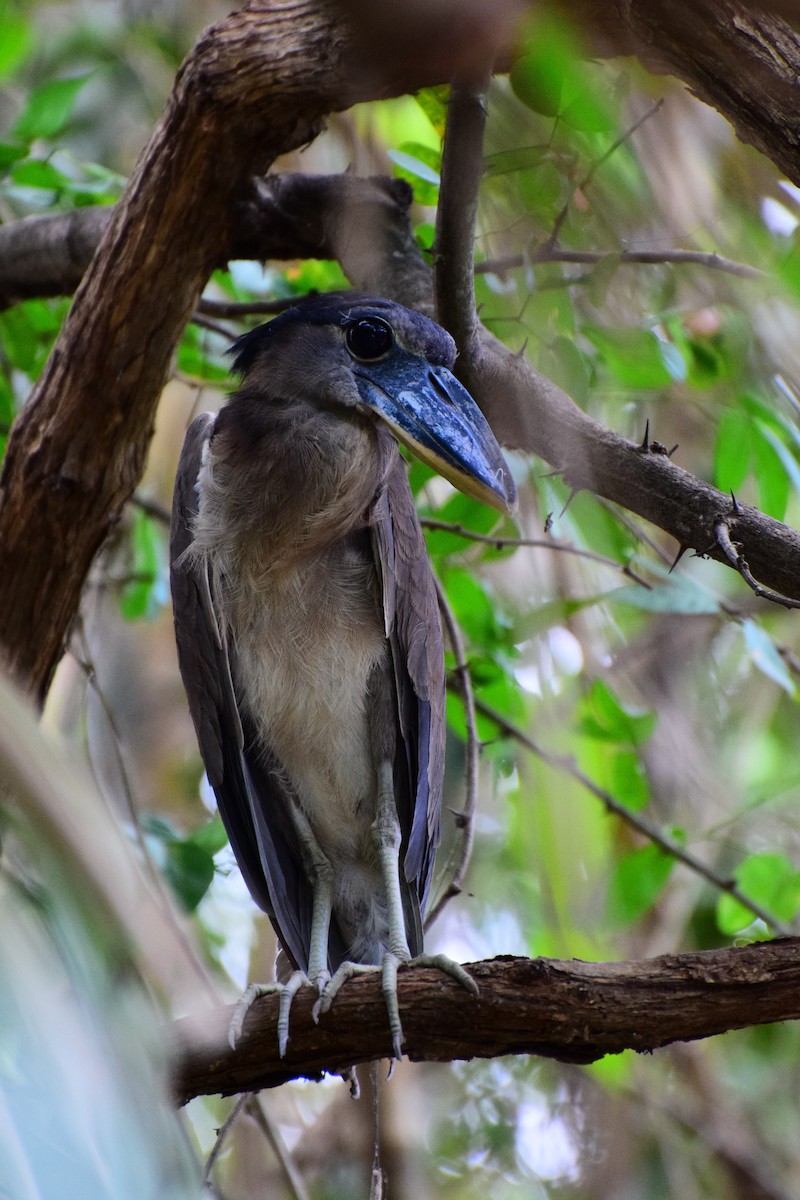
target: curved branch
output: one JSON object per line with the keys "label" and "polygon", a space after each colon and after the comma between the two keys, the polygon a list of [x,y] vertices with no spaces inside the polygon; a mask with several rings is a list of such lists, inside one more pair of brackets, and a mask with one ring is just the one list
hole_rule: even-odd
{"label": "curved branch", "polygon": [[[600,963],[503,957],[467,966],[481,989],[476,999],[434,969],[410,966],[398,972],[398,992],[407,1054],[412,1060],[442,1061],[527,1053],[583,1064],[629,1048],[645,1053],[674,1042],[698,1039],[757,1024],[800,1018],[800,939],[793,938],[743,947],[666,956],[638,962]],[[181,1105],[198,1094],[231,1093],[275,1086],[294,1078],[319,1078],[323,1072],[341,1072],[354,1064],[388,1056],[390,1042],[379,972],[350,981],[341,991],[331,1011],[316,1026],[310,1016],[315,993],[306,987],[297,994],[292,1011],[292,1032],[285,1061],[277,1055],[277,995],[267,996],[252,1006],[236,1050],[231,1050],[227,1037],[232,1008],[219,1009],[208,1017],[183,1019],[171,1027],[173,1093]]]}
{"label": "curved branch", "polygon": [[797,80],[800,75],[800,34],[779,14],[781,10],[796,22],[798,13],[796,2],[748,4],[742,0],[696,0],[691,4],[677,4],[670,0],[628,0],[623,4],[608,5],[597,0],[573,0],[566,8],[570,19],[581,24],[590,37],[592,51],[603,55],[636,54],[650,72],[676,75],[701,99],[717,109],[729,120],[741,140],[755,146],[779,166],[793,182],[800,185],[800,112],[797,102]]}
{"label": "curved branch", "polygon": [[[60,655],[90,564],[140,477],[152,431],[155,408],[177,340],[214,265],[231,242],[238,201],[246,196],[251,176],[263,173],[276,155],[306,143],[319,131],[324,115],[364,99],[410,91],[441,80],[476,53],[468,41],[476,31],[439,8],[440,34],[423,55],[392,41],[392,63],[372,57],[367,71],[363,46],[346,20],[346,12],[321,0],[272,0],[248,5],[203,34],[179,71],[168,106],[137,166],[123,201],[117,206],[39,382],[12,432],[0,487],[0,534],[4,563],[0,584],[2,656],[19,684],[42,700]],[[404,73],[393,70],[395,52],[403,52]],[[406,29],[405,37],[419,40],[419,29]]]}

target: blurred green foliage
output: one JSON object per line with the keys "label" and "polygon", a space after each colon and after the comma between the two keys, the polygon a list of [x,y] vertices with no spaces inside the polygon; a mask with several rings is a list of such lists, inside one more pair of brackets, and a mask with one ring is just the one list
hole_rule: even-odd
{"label": "blurred green foliage", "polygon": [[[583,492],[577,495],[544,463],[512,459],[522,498],[519,520],[507,520],[454,491],[418,462],[409,466],[436,571],[463,635],[478,704],[477,732],[483,748],[475,844],[467,895],[454,905],[431,936],[466,958],[497,953],[630,957],[764,937],[771,931],[744,904],[693,875],[618,817],[610,817],[574,774],[541,761],[514,736],[515,729],[570,760],[632,814],[641,814],[782,923],[795,923],[800,909],[797,617],[757,601],[732,571],[687,555],[670,571],[677,547],[660,532]],[[483,322],[596,418],[640,443],[648,420],[677,463],[791,526],[800,523],[800,258],[796,198],[778,174],[667,81],[653,82],[630,64],[587,62],[575,33],[553,19],[536,19],[508,80],[497,79],[490,97],[475,280]],[[523,1061],[466,1064],[442,1073],[414,1102],[431,1114],[424,1137],[421,1195],[470,1196],[674,1195],[669,1160],[684,1166],[680,1195],[731,1195],[723,1146],[697,1151],[701,1123],[684,1115],[713,1094],[720,1112],[704,1116],[742,1122],[779,1181],[797,1178],[790,1065],[797,1059],[797,1030],[756,1029],[702,1047],[706,1089],[665,1052],[640,1064],[632,1055],[582,1071]],[[127,23],[91,21],[112,6],[30,4],[0,9],[0,212],[3,220],[114,201],[162,102],[191,23],[169,22],[162,15]],[[157,711],[148,726],[169,634],[163,521],[139,508],[123,525],[103,584],[116,600],[96,653],[110,655],[111,638],[139,638],[150,674],[130,671],[112,698],[143,775],[148,851],[186,912],[193,912],[216,965],[234,960],[246,975],[250,928],[228,893],[222,829],[198,803],[188,809],[183,781],[197,767],[190,730],[176,762],[151,732],[170,723]],[[447,90],[358,108],[348,124],[333,122],[317,162],[346,154],[356,136],[415,192],[417,237],[431,247]],[[26,402],[68,307],[68,300],[28,300],[0,314],[0,448],[18,408]],[[241,301],[282,298],[347,285],[338,264],[316,261],[215,272],[206,295]],[[218,403],[229,382],[227,346],[243,328],[233,322],[190,323],[177,350],[176,376],[194,406]],[[448,696],[449,774],[442,875],[459,840],[450,809],[461,809],[460,770],[470,721],[456,685]],[[744,279],[670,257],[672,250],[715,251],[763,269],[763,279]],[[224,1114],[210,1102],[193,1110],[193,1137],[206,1151]],[[613,1126],[626,1129],[625,1186],[613,1177]],[[625,262],[625,251],[644,247],[665,258],[649,265]],[[292,1123],[298,1131],[318,1099],[300,1101]],[[92,728],[73,719],[75,743],[92,744]],[[781,207],[783,224],[768,219],[767,200]],[[539,544],[511,547],[517,533]]]}

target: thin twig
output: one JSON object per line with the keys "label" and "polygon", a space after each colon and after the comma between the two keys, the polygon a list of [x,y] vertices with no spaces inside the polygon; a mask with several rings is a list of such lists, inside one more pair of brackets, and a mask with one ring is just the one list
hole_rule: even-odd
{"label": "thin twig", "polygon": [[476,273],[483,274],[490,273],[501,274],[520,267],[544,263],[595,264],[613,258],[617,258],[620,264],[685,265],[698,265],[744,278],[762,278],[764,273],[757,268],[724,257],[714,252],[672,249],[663,251],[645,250],[622,250],[588,251],[573,250],[554,245],[549,241],[523,254],[511,255],[479,262],[475,266]]}
{"label": "thin twig", "polygon": [[426,917],[424,926],[427,930],[437,918],[450,899],[460,894],[471,856],[474,839],[474,816],[477,804],[478,778],[480,743],[477,730],[474,698],[470,673],[461,632],[446,596],[441,582],[436,577],[435,581],[440,612],[447,631],[456,662],[454,673],[464,703],[466,730],[466,770],[464,807],[456,817],[457,827],[462,833],[461,849],[458,862],[448,885]]}
{"label": "thin twig", "polygon": [[[123,748],[123,739],[111,706],[99,681],[82,620],[79,616],[76,626],[76,640],[80,641],[80,653],[76,645],[72,647],[72,656],[85,678],[87,684],[98,700],[109,731],[119,774],[125,806],[143,862],[152,882],[160,889],[162,880],[153,860],[140,826],[138,807],[135,800]],[[90,762],[99,792],[103,793],[100,779],[96,775],[90,754]]]}
{"label": "thin twig", "polygon": [[171,516],[169,510],[163,505],[157,501],[146,498],[137,492],[131,498],[131,504],[138,508],[147,515],[169,528],[171,520]]}
{"label": "thin twig", "polygon": [[[86,678],[87,683],[98,699],[110,732],[118,767],[125,804],[138,848],[153,890],[166,919],[172,927],[176,936],[184,944],[187,956],[195,974],[212,1002],[219,1003],[219,994],[176,917],[172,901],[166,890],[163,876],[155,864],[140,825],[138,806],[135,799],[123,748],[124,740],[107,697],[99,682],[82,620],[79,616],[76,627],[76,636],[81,642],[81,654],[74,645],[70,650],[74,660]],[[90,763],[100,794],[104,794],[90,757]]]}
{"label": "thin twig", "polygon": [[[285,311],[297,303],[299,297],[293,297],[270,300],[235,302],[202,297],[198,302],[194,312],[202,316],[220,319],[234,319],[254,315],[275,315]],[[313,290],[308,294],[314,294]]]}
{"label": "thin twig", "polygon": [[309,1195],[302,1177],[295,1164],[275,1123],[265,1111],[260,1096],[256,1094],[249,1097],[247,1110],[263,1133],[272,1148],[294,1200],[309,1200]]}
{"label": "thin twig", "polygon": [[715,541],[729,562],[757,596],[789,609],[800,609],[800,601],[785,596],[766,587],[758,582],[753,575],[741,547],[732,541],[728,523],[725,518],[720,518],[714,526]]}
{"label": "thin twig", "polygon": [[208,317],[204,316],[196,309],[189,320],[197,326],[222,337],[229,340],[235,336],[227,327]]}
{"label": "thin twig", "polygon": [[[639,118],[616,138],[605,152],[593,162],[584,176],[575,186],[573,193],[584,192],[589,186],[600,167],[648,120],[660,110],[664,102],[663,98],[658,100]],[[557,246],[559,234],[569,211],[569,198],[556,217],[548,242],[553,247]]]}
{"label": "thin twig", "polygon": [[227,1117],[218,1130],[216,1139],[206,1162],[203,1175],[203,1185],[208,1186],[211,1181],[211,1174],[225,1142],[230,1131],[250,1098],[250,1093],[243,1093],[237,1097],[235,1103]]}
{"label": "thin twig", "polygon": [[432,518],[421,518],[421,523],[424,528],[450,533],[468,540],[487,544],[499,549],[508,547],[549,549],[571,554],[611,567],[646,589],[652,590],[652,585],[638,575],[630,566],[618,562],[613,559],[553,538],[507,537],[480,533],[459,525]]}
{"label": "thin twig", "polygon": [[707,881],[718,890],[729,895],[780,936],[792,936],[792,931],[760,905],[742,893],[734,881],[725,879],[693,854],[668,837],[644,817],[633,812],[608,792],[596,784],[568,757],[547,751],[522,730],[484,702],[476,700],[476,709],[497,724],[505,735],[512,738],[551,768],[567,774],[602,802],[608,811],[615,814],[667,854]]}

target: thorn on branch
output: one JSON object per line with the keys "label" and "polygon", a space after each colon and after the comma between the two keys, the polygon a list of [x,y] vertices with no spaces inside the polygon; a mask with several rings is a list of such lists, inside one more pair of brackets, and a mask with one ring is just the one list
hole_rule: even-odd
{"label": "thorn on branch", "polygon": [[688,546],[681,544],[677,553],[669,568],[669,575],[676,568],[682,558],[689,548]]}
{"label": "thorn on branch", "polygon": [[559,518],[563,517],[576,495],[580,492],[581,488],[579,487],[572,487],[569,495],[563,506],[563,507],[559,514]]}
{"label": "thorn on branch", "polygon": [[677,443],[670,449],[660,442],[656,440],[650,440],[650,419],[647,418],[645,431],[643,439],[639,447],[640,453],[650,453],[666,457],[670,459],[678,447]]}

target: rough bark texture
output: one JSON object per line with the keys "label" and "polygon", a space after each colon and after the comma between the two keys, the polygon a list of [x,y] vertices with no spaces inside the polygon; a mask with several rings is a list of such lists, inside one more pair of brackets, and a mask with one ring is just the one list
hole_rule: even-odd
{"label": "rough bark texture", "polygon": [[[505,35],[497,0],[447,0],[435,9],[436,28],[424,3],[423,41],[413,39],[415,4],[364,3],[356,20],[375,54],[391,54],[391,74],[373,57],[369,67],[339,8],[318,0],[275,0],[234,13],[201,37],[179,74],[170,103],[108,225],[45,371],[11,438],[0,490],[0,643],[8,666],[25,689],[42,698],[71,625],[90,563],[141,475],[158,399],[175,345],[208,275],[229,249],[252,176],[262,173],[276,156],[314,137],[325,114],[356,102],[447,80],[470,67],[470,54]],[[400,1001],[410,1056],[433,1059],[530,1051],[578,1062],[633,1046],[640,1051],[745,1025],[800,1017],[798,943],[786,942],[636,964],[597,965],[500,960],[473,968],[483,993],[477,1002],[436,974],[417,968],[400,972]],[[610,7],[579,0],[573,8],[612,40],[611,50],[636,51],[653,69],[673,71],[732,120],[740,136],[764,150],[798,184],[798,36],[780,20],[723,0],[676,6],[666,0],[636,0]],[[670,531],[682,546],[710,547],[716,518],[731,510],[728,500],[660,455],[645,453],[591,421],[563,393],[489,340],[479,339],[464,358],[465,374],[505,442],[535,450],[563,471],[574,487],[591,487]],[[277,1061],[274,1000],[257,1005],[238,1051],[226,1048],[227,1011],[201,1039],[186,1023],[176,1030],[175,1092],[183,1099],[199,1092],[253,1088],[383,1055],[388,1050],[385,1012],[377,980],[350,983],[318,1029],[310,1021],[310,996],[297,996],[288,1061]],[[747,508],[730,519],[755,575],[790,596],[800,589],[800,537]],[[398,283],[393,268],[362,282],[426,308],[430,289],[417,265]],[[347,235],[338,251],[356,283],[365,271],[363,246]],[[376,21],[389,19],[391,37],[376,37]]]}
{"label": "rough bark texture", "polygon": [[[383,177],[361,178],[348,175],[324,176],[277,174],[254,179],[246,199],[235,205],[229,238],[214,266],[225,267],[230,259],[281,260],[315,257],[339,259],[355,286],[369,285],[377,294],[387,294],[392,282],[382,276],[396,270],[394,263],[420,261],[430,293],[430,277],[417,249],[408,217],[413,193],[405,181]],[[76,209],[68,212],[32,216],[0,226],[0,311],[28,298],[70,295],[78,287],[114,215],[115,206]],[[386,238],[386,244],[376,243],[375,236]],[[421,296],[421,303],[429,302],[429,294]]]}
{"label": "rough bark texture", "polygon": [[[281,0],[273,5],[251,5],[204,33],[179,73],[171,100],[108,227],[44,373],[12,436],[0,487],[2,654],[10,671],[27,691],[42,699],[62,650],[89,567],[142,472],[157,401],[177,339],[210,271],[231,242],[239,202],[246,197],[249,178],[264,171],[275,156],[314,137],[324,115],[361,99],[409,90],[469,71],[474,47],[498,46],[508,34],[509,5],[498,23],[496,6],[471,2],[456,21],[453,6],[439,6],[434,37],[428,23],[421,41],[409,12],[388,38],[376,36],[392,17],[393,5],[355,6],[362,42],[350,34],[343,10],[317,0]],[[638,0],[609,12],[588,1],[579,9],[616,51],[633,49],[656,69],[673,70],[732,119],[741,136],[760,146],[798,181],[796,79],[800,73],[797,35],[777,16],[755,16],[729,0],[689,7]],[[535,450],[563,470],[576,485],[592,487],[670,530],[681,544],[705,550],[723,498],[656,456],[640,455],[582,415],[560,391],[493,349],[464,365],[502,440]],[[778,590],[797,596],[798,537],[747,509],[734,528],[756,577]],[[381,71],[380,53],[392,53],[391,75]],[[367,42],[373,53],[368,71],[363,51]]]}
{"label": "rough bark texture", "polygon": [[719,110],[730,121],[741,140],[757,147],[781,168],[793,182],[800,184],[800,112],[797,81],[800,76],[800,36],[789,22],[800,19],[800,4],[787,2],[773,7],[768,1],[757,5],[731,0],[682,0],[631,0],[609,4],[591,0],[576,0],[564,7],[572,19],[583,23],[597,52],[607,54],[636,54],[650,71],[673,74],[686,83],[698,97]]}
{"label": "rough bark texture", "polygon": [[[800,939],[787,939],[745,947],[667,956],[641,962],[595,963],[503,957],[467,966],[481,989],[476,999],[434,969],[413,966],[399,971],[398,990],[405,1040],[404,1050],[412,1060],[445,1061],[512,1054],[534,1054],[582,1064],[627,1049],[649,1052],[674,1042],[698,1039],[757,1024],[800,1018]],[[232,1008],[178,1022],[172,1027],[173,1091],[180,1104],[199,1094],[230,1093],[274,1086],[297,1077],[317,1078],[324,1072],[344,1071],[350,1065],[384,1057],[390,1052],[390,1040],[378,974],[348,982],[317,1026],[310,1017],[315,992],[304,988],[294,1000],[289,1047],[284,1061],[277,1055],[277,996],[265,997],[250,1010],[238,1047],[232,1051],[226,1039]]]}
{"label": "rough bark texture", "polygon": [[180,70],[168,106],[138,164],[123,201],[117,207],[38,384],[11,437],[0,487],[0,537],[4,554],[0,580],[1,644],[6,666],[22,688],[42,700],[60,655],[91,563],[142,473],[156,405],[176,343],[208,276],[230,239],[237,201],[245,197],[251,177],[264,172],[276,155],[306,143],[319,131],[324,113],[349,107],[358,100],[414,89],[446,78],[470,53],[464,38],[476,32],[451,18],[433,49],[416,57],[403,45],[406,75],[388,80],[377,60],[367,69],[360,42],[351,33],[342,11],[322,0],[277,0],[237,11],[202,36]]}

